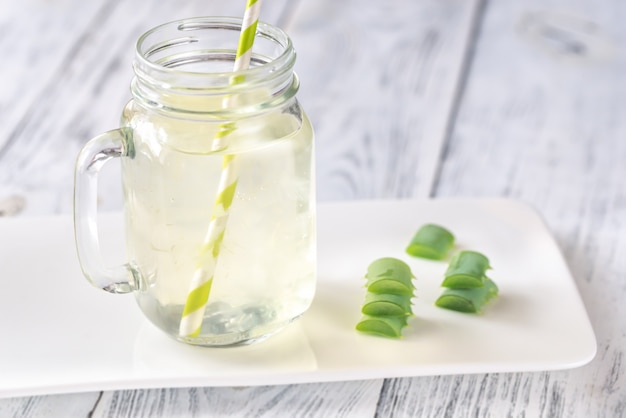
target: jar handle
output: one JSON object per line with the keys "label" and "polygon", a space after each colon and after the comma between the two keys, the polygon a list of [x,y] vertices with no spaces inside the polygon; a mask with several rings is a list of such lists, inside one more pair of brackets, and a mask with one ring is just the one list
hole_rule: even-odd
{"label": "jar handle", "polygon": [[93,285],[111,293],[127,293],[135,290],[135,284],[127,264],[113,267],[104,265],[100,249],[97,222],[97,205],[98,175],[100,170],[105,163],[113,158],[128,156],[132,157],[132,131],[128,128],[121,128],[106,132],[90,140],[81,150],[76,161],[74,185],[74,225],[76,245],[80,264],[84,275]]}

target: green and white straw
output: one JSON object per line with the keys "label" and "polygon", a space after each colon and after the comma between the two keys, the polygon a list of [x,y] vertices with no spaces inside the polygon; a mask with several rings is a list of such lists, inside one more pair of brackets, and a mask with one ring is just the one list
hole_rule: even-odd
{"label": "green and white straw", "polygon": [[[222,241],[224,236],[232,202],[235,194],[238,179],[235,156],[231,154],[224,157],[220,182],[207,234],[200,254],[198,266],[193,276],[179,327],[179,336],[184,337],[195,337],[200,334],[204,313],[209,297]],[[249,68],[262,0],[247,0],[233,71],[239,71]],[[236,128],[232,122],[221,125],[211,147],[214,151],[223,149],[223,139],[233,132]],[[236,84],[245,81],[241,75],[231,78],[231,84]]]}

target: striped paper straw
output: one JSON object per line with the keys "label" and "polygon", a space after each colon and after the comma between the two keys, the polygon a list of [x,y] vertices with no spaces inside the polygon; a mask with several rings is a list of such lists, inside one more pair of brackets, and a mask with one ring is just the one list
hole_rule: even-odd
{"label": "striped paper straw", "polygon": [[[224,236],[232,202],[236,190],[238,178],[235,166],[235,155],[226,155],[223,160],[222,173],[212,215],[206,237],[199,258],[199,264],[193,276],[179,327],[179,336],[184,337],[195,337],[199,335],[206,306],[208,301],[221,244]],[[233,71],[239,71],[249,67],[257,26],[260,10],[261,0],[247,0]],[[212,150],[223,149],[222,140],[237,129],[233,122],[221,125],[213,141]],[[243,74],[231,78],[231,84],[236,84],[244,81]]]}

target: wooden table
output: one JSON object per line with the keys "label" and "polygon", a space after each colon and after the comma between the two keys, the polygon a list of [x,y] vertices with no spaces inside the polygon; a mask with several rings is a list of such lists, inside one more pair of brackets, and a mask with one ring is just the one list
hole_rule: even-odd
{"label": "wooden table", "polygon": [[[626,149],[626,59],[626,2],[581,0],[386,0],[265,0],[261,19],[282,26],[292,37],[299,54],[297,69],[303,85],[299,96],[317,131],[318,196],[320,201],[375,198],[508,197],[528,202],[541,213],[564,253],[599,340],[597,356],[590,364],[571,371],[445,376],[258,387],[137,390],[0,399],[0,417],[129,416],[440,416],[626,417]],[[140,33],[160,22],[197,15],[241,15],[243,1],[79,0],[3,0],[0,9],[0,49],[2,56],[0,94],[0,216],[28,216],[71,213],[73,160],[81,146],[94,135],[117,126],[119,112],[128,97],[133,43]],[[118,180],[113,174],[102,184],[101,210],[117,210],[122,206]]]}

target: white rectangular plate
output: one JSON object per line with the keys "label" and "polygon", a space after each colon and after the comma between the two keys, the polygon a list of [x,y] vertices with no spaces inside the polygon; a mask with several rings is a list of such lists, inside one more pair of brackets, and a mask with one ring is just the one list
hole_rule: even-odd
{"label": "white rectangular plate", "polygon": [[[166,387],[263,385],[427,375],[551,370],[578,367],[590,361],[596,353],[595,337],[577,289],[558,248],[539,216],[520,202],[498,199],[444,199],[438,200],[372,201],[320,204],[318,213],[319,281],[316,299],[308,312],[280,334],[255,345],[223,349],[211,349],[188,346],[170,339],[144,320],[131,295],[111,295],[91,287],[82,276],[75,253],[71,217],[0,219],[0,397],[103,390]],[[493,269],[490,275],[500,288],[500,296],[477,315],[457,313],[434,307],[446,263],[412,258],[403,251],[419,226],[430,221],[448,227],[457,237],[458,249],[475,249],[489,256]],[[407,261],[417,278],[414,314],[400,341],[361,334],[355,331],[365,293],[363,276],[370,261],[389,255]],[[100,220],[104,248],[117,248],[123,228],[120,215],[106,215]]]}

